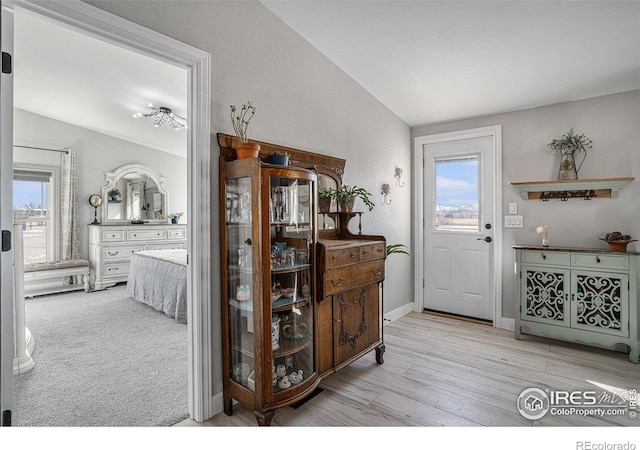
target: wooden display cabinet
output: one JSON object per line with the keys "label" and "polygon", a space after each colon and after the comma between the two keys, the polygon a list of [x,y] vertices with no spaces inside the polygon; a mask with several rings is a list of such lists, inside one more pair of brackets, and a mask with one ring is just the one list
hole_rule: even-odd
{"label": "wooden display cabinet", "polygon": [[[383,236],[363,235],[360,222],[355,235],[349,231],[349,222],[355,217],[360,218],[362,213],[343,213],[335,211],[318,215],[316,198],[318,187],[337,188],[342,184],[345,160],[302,150],[256,141],[261,147],[259,158],[236,160],[234,149],[235,137],[220,133],[217,138],[220,149],[220,190],[222,302],[223,379],[225,413],[231,416],[234,399],[252,409],[260,425],[269,425],[276,409],[301,401],[315,390],[321,380],[375,349],[377,364],[383,364],[382,301],[380,285],[385,275],[386,242]],[[270,153],[290,154],[288,167],[265,164]],[[281,388],[279,384],[282,378],[301,371],[303,380],[291,387]],[[286,211],[281,208],[282,200],[297,207]],[[295,183],[297,195],[293,201],[291,188]],[[283,250],[295,248],[295,257]],[[278,294],[293,293],[293,298]]]}
{"label": "wooden display cabinet", "polygon": [[316,197],[316,173],[306,169],[265,164],[257,158],[229,161],[220,158],[222,302],[222,320],[224,411],[231,416],[234,399],[252,409],[260,425],[269,425],[276,409],[294,403],[312,392],[320,381],[316,367],[314,295],[315,291]]}

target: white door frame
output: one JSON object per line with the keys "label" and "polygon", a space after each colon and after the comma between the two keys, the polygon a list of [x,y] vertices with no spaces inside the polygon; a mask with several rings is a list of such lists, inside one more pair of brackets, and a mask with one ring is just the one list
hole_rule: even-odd
{"label": "white door frame", "polygon": [[[13,254],[13,250],[0,253],[0,426],[9,426],[11,422],[11,412],[13,408],[13,368],[14,346]],[[3,74],[0,83],[0,145],[0,179],[2,183],[0,190],[0,229],[13,233],[12,185],[13,181],[13,116],[12,112],[13,100],[13,74]],[[2,38],[2,51],[13,56],[13,14],[9,11],[4,11],[0,14]],[[0,2],[1,9],[5,2]]]}
{"label": "white door frame", "polygon": [[490,221],[494,226],[494,254],[492,272],[493,276],[490,282],[490,295],[493,301],[493,326],[502,329],[502,181],[501,156],[502,152],[501,143],[501,125],[416,137],[414,141],[413,164],[414,171],[413,176],[414,182],[413,203],[414,219],[413,234],[413,250],[415,267],[414,280],[414,294],[415,302],[414,311],[422,312],[424,308],[424,296],[425,292],[424,279],[424,248],[425,236],[424,186],[425,178],[424,145],[464,139],[484,137],[491,137],[493,141],[494,157],[495,188],[493,196],[494,214]]}
{"label": "white door frame", "polygon": [[187,246],[189,261],[187,272],[188,282],[188,341],[189,413],[191,418],[199,422],[206,420],[222,409],[213,391],[213,350],[219,346],[219,337],[212,333],[211,235],[211,203],[210,186],[211,182],[210,131],[210,96],[211,58],[210,54],[107,12],[83,2],[66,2],[46,0],[35,2],[20,0],[5,0],[3,5],[12,9],[35,13],[47,19],[55,21],[61,25],[187,70],[188,74],[188,98],[187,115],[190,119],[190,125],[187,131],[187,146],[188,212],[189,216]]}

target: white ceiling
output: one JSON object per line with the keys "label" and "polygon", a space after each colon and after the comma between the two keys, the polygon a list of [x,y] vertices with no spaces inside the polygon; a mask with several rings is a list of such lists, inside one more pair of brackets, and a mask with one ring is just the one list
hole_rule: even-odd
{"label": "white ceiling", "polygon": [[278,0],[261,2],[405,122],[412,126],[504,112],[640,89],[640,1],[296,1]]}
{"label": "white ceiling", "polygon": [[[467,118],[640,89],[640,2],[524,1],[280,1],[261,2],[410,126]],[[24,13],[15,16],[15,71],[14,102],[16,107],[162,150],[184,155],[186,151],[186,132],[165,128],[155,129],[149,119],[132,119],[133,113],[146,110],[147,103],[169,107],[183,117],[186,113],[187,72],[183,70],[60,27]]]}
{"label": "white ceiling", "polygon": [[134,119],[133,114],[137,112],[147,112],[149,102],[157,107],[165,106],[175,111],[179,115],[185,117],[187,96],[187,70],[172,66],[46,21],[39,17],[25,13],[16,13],[14,21],[15,37],[14,48],[15,60],[14,93],[14,106],[38,114],[109,135],[186,157],[187,131],[177,131],[170,128],[155,128],[151,119]]}

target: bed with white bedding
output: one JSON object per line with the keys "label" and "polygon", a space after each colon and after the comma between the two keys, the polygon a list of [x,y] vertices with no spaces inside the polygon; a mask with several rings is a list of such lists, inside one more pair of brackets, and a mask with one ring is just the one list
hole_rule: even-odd
{"label": "bed with white bedding", "polygon": [[162,250],[147,250],[136,252],[131,255],[130,266],[127,283],[127,294],[136,300],[144,303],[182,323],[187,323],[187,253],[185,249],[164,249]]}

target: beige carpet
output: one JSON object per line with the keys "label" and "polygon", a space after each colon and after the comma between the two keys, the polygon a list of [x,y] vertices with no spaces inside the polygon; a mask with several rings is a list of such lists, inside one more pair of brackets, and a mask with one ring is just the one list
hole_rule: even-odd
{"label": "beige carpet", "polygon": [[168,426],[188,417],[187,327],[146,305],[127,297],[124,284],[104,290],[90,293],[77,292],[26,299],[26,323],[35,340],[34,358],[36,365],[31,371],[14,377],[14,404],[12,416],[13,426],[55,426]]}

